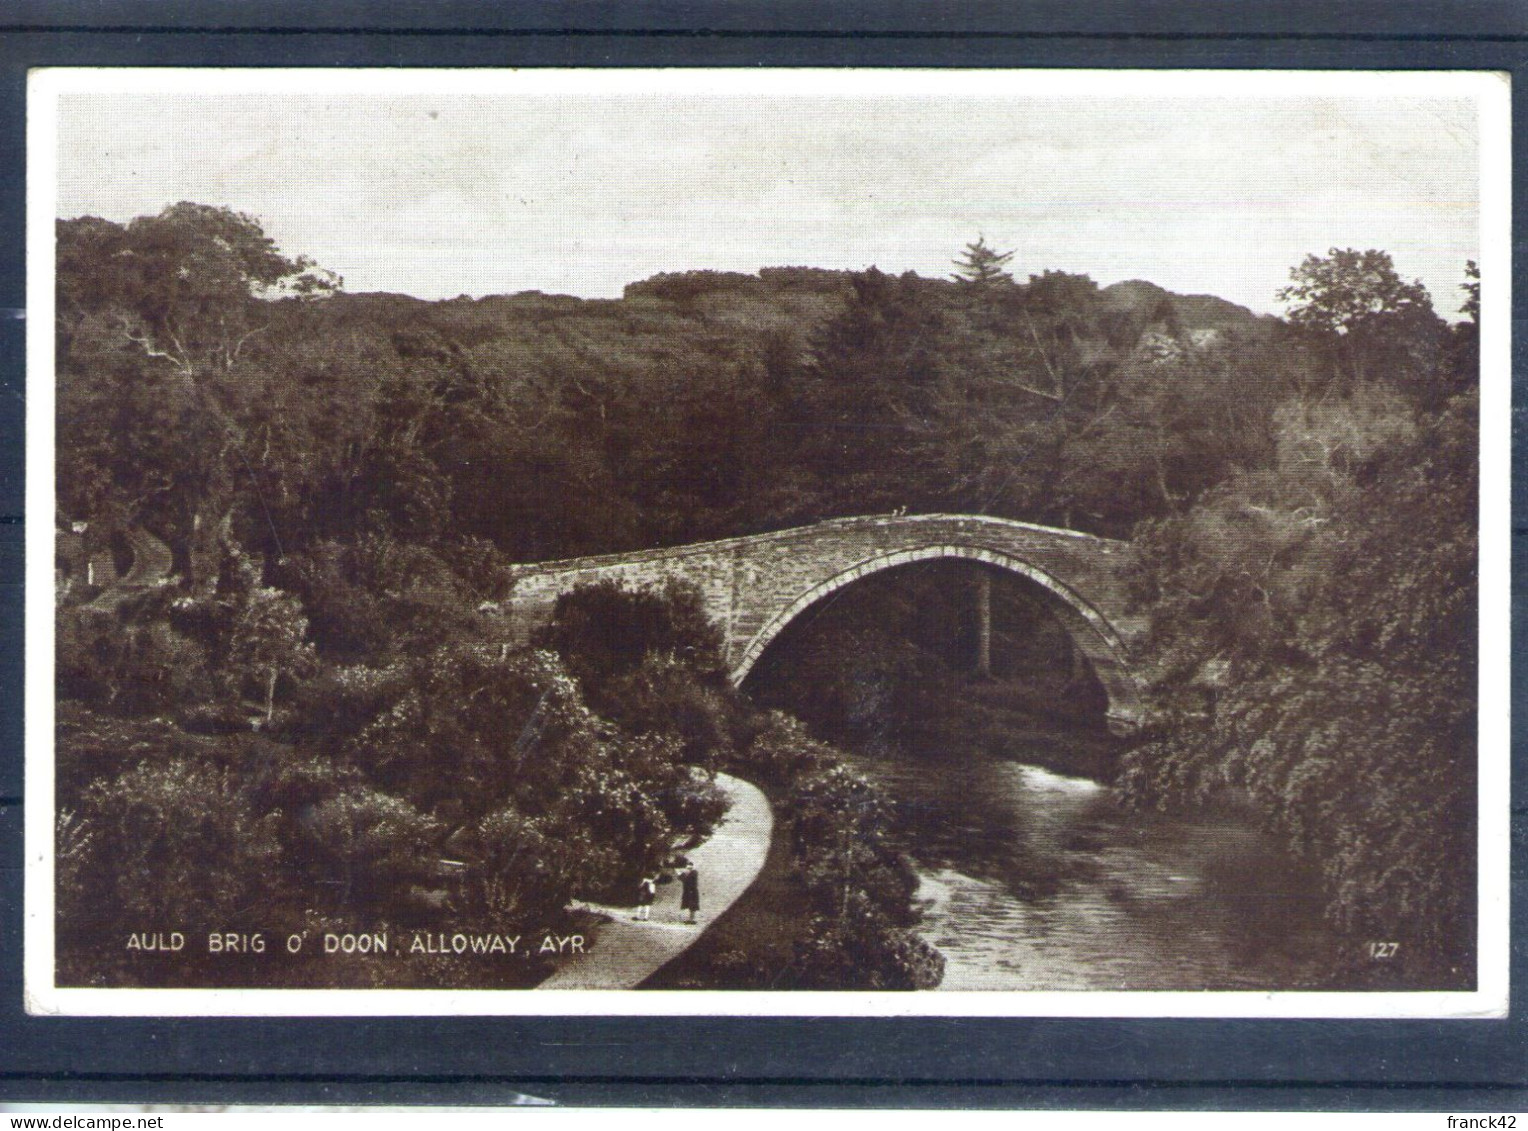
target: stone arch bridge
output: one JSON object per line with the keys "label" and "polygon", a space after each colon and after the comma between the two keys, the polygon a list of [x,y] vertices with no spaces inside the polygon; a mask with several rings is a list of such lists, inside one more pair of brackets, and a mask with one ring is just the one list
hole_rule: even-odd
{"label": "stone arch bridge", "polygon": [[1144,619],[1128,610],[1122,574],[1129,544],[1067,530],[990,517],[936,514],[845,518],[769,533],[675,547],[518,566],[507,610],[514,642],[525,643],[534,628],[548,619],[558,596],[580,585],[611,580],[635,589],[676,579],[695,585],[713,622],[722,629],[732,681],[739,685],[771,642],[799,614],[834,591],[872,573],[923,560],[952,559],[980,562],[1026,577],[1050,595],[1048,603],[1094,671],[1108,695],[1110,728],[1124,734],[1138,727],[1142,717],[1139,687],[1128,663],[1131,644],[1145,629]]}

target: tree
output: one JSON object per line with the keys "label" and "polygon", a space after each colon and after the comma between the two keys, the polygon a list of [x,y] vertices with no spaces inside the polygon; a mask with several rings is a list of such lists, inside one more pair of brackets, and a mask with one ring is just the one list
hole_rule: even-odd
{"label": "tree", "polygon": [[609,581],[578,587],[558,598],[550,622],[532,634],[533,645],[555,650],[577,680],[591,710],[637,735],[666,734],[674,739],[687,763],[709,765],[731,749],[730,723],[734,700],[728,680],[721,635],[707,615],[698,589],[672,581],[663,587],[631,591]]}
{"label": "tree", "polygon": [[1480,276],[1477,262],[1469,260],[1465,267],[1466,282],[1459,287],[1467,295],[1460,311],[1468,320],[1454,324],[1451,328],[1450,359],[1452,372],[1461,387],[1478,382],[1480,362],[1479,352],[1480,338]]}
{"label": "tree", "polygon": [[92,217],[59,222],[59,288],[60,310],[104,314],[124,339],[140,348],[147,356],[164,359],[189,379],[205,364],[231,369],[249,339],[267,327],[255,315],[255,300],[287,296],[316,297],[339,288],[338,277],[318,269],[310,258],[283,256],[253,217],[224,208],[181,201],[156,215],[136,218],[123,227]]}
{"label": "tree", "polygon": [[1373,319],[1414,309],[1432,313],[1431,299],[1420,281],[1406,282],[1397,274],[1390,255],[1382,250],[1331,249],[1325,259],[1310,253],[1291,273],[1292,284],[1277,291],[1279,301],[1296,304],[1289,311],[1288,320],[1296,326],[1341,335],[1349,334]]}
{"label": "tree", "polygon": [[1277,292],[1278,300],[1293,304],[1287,317],[1292,326],[1332,339],[1339,374],[1357,383],[1375,377],[1412,392],[1419,400],[1435,408],[1440,394],[1436,381],[1442,360],[1445,326],[1434,311],[1429,294],[1420,281],[1406,282],[1397,274],[1390,255],[1380,250],[1331,249],[1326,258],[1310,255],[1291,272],[1292,284]]}
{"label": "tree", "polygon": [[313,664],[312,646],[304,641],[307,621],[296,598],[272,587],[253,590],[242,616],[234,628],[230,649],[229,663],[235,679],[252,674],[262,679],[265,702],[265,720],[268,724],[273,716],[276,685],[282,674],[305,674]]}
{"label": "tree", "polygon": [[790,804],[793,859],[814,915],[810,935],[796,944],[792,970],[793,984],[806,988],[928,989],[938,985],[944,972],[944,958],[924,941],[905,929],[917,920],[909,904],[919,882],[908,860],[890,844],[890,811],[886,800],[868,780],[840,765],[800,781],[792,795]]}
{"label": "tree", "polygon": [[969,285],[988,286],[1013,282],[1012,275],[1004,269],[1016,252],[1000,252],[985,243],[984,236],[979,235],[978,240],[966,245],[961,258],[952,262],[958,269],[952,276],[957,282]]}
{"label": "tree", "polygon": [[862,513],[908,505],[925,508],[953,493],[956,474],[948,465],[957,455],[941,429],[952,373],[952,324],[940,292],[950,284],[922,279],[909,272],[897,278],[873,268],[850,277],[853,292],[843,311],[824,325],[814,341],[812,373],[803,405],[802,463],[816,480],[819,513]]}
{"label": "tree", "polygon": [[1477,327],[1480,319],[1480,274],[1478,264],[1473,260],[1467,260],[1465,270],[1467,282],[1459,287],[1466,292],[1466,300],[1459,310]]}
{"label": "tree", "polygon": [[558,597],[550,621],[532,635],[533,645],[559,652],[575,677],[585,684],[600,684],[632,674],[652,655],[668,655],[683,661],[704,683],[721,684],[726,675],[721,634],[708,617],[699,591],[693,585],[672,581],[663,586],[629,590],[612,580],[580,586]]}
{"label": "tree", "polygon": [[1370,381],[1348,395],[1289,400],[1273,416],[1278,435],[1273,467],[1235,472],[1183,513],[1138,527],[1134,545],[1153,622],[1148,646],[1162,738],[1127,755],[1117,787],[1134,802],[1191,804],[1228,792],[1251,804],[1292,851],[1319,868],[1329,921],[1351,937],[1404,939],[1404,960],[1377,972],[1355,946],[1357,978],[1397,978],[1438,989],[1468,982],[1473,944],[1475,739],[1478,401],[1466,391],[1428,413],[1383,382]]}
{"label": "tree", "polygon": [[[278,297],[312,298],[336,290],[339,280],[305,258],[282,255],[254,218],[228,209],[184,202],[122,225],[93,217],[60,221],[57,228],[58,343],[61,501],[85,518],[110,517],[147,526],[171,543],[181,569],[189,572],[196,531],[212,531],[237,504],[236,483],[246,483],[255,520],[279,543],[267,498],[271,493],[254,466],[257,438],[252,409],[268,399],[275,375],[248,355],[272,324]],[[270,451],[271,428],[266,427],[260,448]]]}

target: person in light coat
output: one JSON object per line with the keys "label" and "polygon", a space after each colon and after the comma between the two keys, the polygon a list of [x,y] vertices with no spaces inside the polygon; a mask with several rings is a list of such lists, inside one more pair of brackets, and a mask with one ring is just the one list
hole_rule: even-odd
{"label": "person in light coat", "polygon": [[633,919],[640,921],[649,921],[652,906],[656,899],[657,885],[657,877],[652,875],[644,875],[639,882],[637,897],[637,909]]}

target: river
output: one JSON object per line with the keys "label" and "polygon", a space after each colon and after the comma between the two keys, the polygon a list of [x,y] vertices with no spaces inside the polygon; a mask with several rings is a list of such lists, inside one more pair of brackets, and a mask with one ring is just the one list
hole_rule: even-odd
{"label": "river", "polygon": [[[1322,923],[1312,881],[1244,819],[1228,816],[1192,820],[1123,810],[1102,783],[1024,762],[974,754],[934,758],[855,757],[855,767],[881,785],[895,800],[899,835],[918,867],[925,915],[918,931],[946,956],[946,990],[1118,990],[1291,989],[1320,987],[1333,966],[1334,941]],[[1053,751],[1036,750],[1036,760],[1058,764]]]}

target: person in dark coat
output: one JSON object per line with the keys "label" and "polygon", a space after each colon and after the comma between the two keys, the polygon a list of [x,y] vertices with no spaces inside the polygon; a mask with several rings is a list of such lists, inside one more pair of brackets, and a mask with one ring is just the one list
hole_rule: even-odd
{"label": "person in dark coat", "polygon": [[696,915],[700,908],[698,873],[694,866],[690,865],[681,874],[681,910],[688,911],[690,924],[696,922]]}

